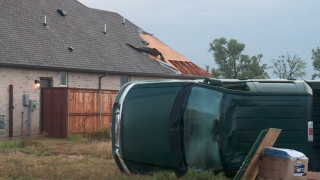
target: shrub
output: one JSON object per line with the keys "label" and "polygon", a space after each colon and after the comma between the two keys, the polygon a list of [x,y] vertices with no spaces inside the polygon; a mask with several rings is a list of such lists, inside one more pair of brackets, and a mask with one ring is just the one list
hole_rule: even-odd
{"label": "shrub", "polygon": [[193,168],[189,168],[187,173],[180,179],[185,180],[206,180],[208,179],[213,180],[229,180],[224,174],[224,173],[215,174],[211,171],[197,170],[194,166]]}
{"label": "shrub", "polygon": [[174,180],[178,179],[175,173],[170,171],[161,171],[163,172],[159,172],[155,174],[153,179],[158,180]]}
{"label": "shrub", "polygon": [[2,148],[13,149],[20,148],[21,146],[21,141],[19,140],[6,140],[4,141],[0,141],[0,147]]}
{"label": "shrub", "polygon": [[33,139],[25,138],[21,140],[20,143],[20,147],[22,148],[30,146],[29,147],[35,146],[35,147],[43,145],[42,144],[42,142],[36,139]]}
{"label": "shrub", "polygon": [[68,134],[67,140],[69,141],[78,142],[80,138],[79,139],[79,135],[75,134]]}
{"label": "shrub", "polygon": [[87,138],[88,136],[88,140],[89,142],[94,141],[108,141],[110,138],[110,130],[108,128],[104,128],[104,129],[97,131],[88,133]]}

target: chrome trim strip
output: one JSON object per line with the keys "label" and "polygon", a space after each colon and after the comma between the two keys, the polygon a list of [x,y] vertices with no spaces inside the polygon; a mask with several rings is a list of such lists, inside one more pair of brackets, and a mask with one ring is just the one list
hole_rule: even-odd
{"label": "chrome trim strip", "polygon": [[120,110],[117,109],[114,114],[115,114],[115,127],[114,125],[115,133],[115,146],[118,147],[120,146],[120,136],[119,132],[120,132],[119,130],[120,126],[119,121],[120,123]]}
{"label": "chrome trim strip", "polygon": [[126,89],[125,89],[120,98],[119,101],[123,101],[125,97],[131,88],[135,85],[137,84],[135,83],[130,84]]}
{"label": "chrome trim strip", "polygon": [[119,159],[122,166],[126,173],[130,173],[130,172],[122,158],[121,141],[121,123],[122,107],[123,103],[126,96],[131,88],[135,85],[137,84],[135,83],[133,83],[129,85],[124,91],[119,100],[120,109],[119,118],[119,145],[115,144],[116,146],[116,153]]}
{"label": "chrome trim strip", "polygon": [[129,170],[122,159],[119,157],[120,162],[122,166],[126,173],[130,174],[130,171]]}
{"label": "chrome trim strip", "polygon": [[121,141],[121,126],[122,112],[123,102],[130,89],[135,85],[137,84],[133,83],[129,85],[124,91],[119,100],[120,109],[119,120],[119,146],[116,146],[119,148],[120,154],[119,158],[122,158]]}

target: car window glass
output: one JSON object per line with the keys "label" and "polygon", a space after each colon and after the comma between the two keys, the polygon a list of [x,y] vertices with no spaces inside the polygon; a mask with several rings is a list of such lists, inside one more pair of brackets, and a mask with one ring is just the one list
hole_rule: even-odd
{"label": "car window glass", "polygon": [[221,164],[217,139],[219,135],[219,127],[218,115],[221,101],[223,93],[219,92],[209,89],[198,87],[194,87],[191,91],[187,105],[184,115],[184,140],[186,160],[189,167],[193,167],[194,166],[199,169],[221,169]]}

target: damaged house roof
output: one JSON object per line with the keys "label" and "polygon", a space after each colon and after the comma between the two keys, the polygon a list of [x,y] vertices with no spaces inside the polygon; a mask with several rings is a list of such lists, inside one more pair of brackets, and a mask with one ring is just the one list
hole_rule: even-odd
{"label": "damaged house roof", "polygon": [[155,55],[151,54],[149,56],[155,59],[161,60],[174,67],[182,74],[187,74],[196,75],[207,76],[211,77],[212,75],[201,68],[185,57],[179,53],[177,52],[167,45],[159,40],[151,34],[147,33],[143,31],[140,31],[140,35],[148,47],[152,49],[155,49],[160,53],[161,57],[159,57],[156,53]]}
{"label": "damaged house roof", "polygon": [[148,48],[145,42],[143,42],[138,32],[140,28],[116,13],[93,9],[87,7],[75,0],[1,0],[0,5],[0,65],[5,66],[12,66],[38,68],[46,68],[55,69],[97,72],[124,72],[129,73],[176,74],[173,70],[165,66],[155,59],[152,59],[144,53],[138,51],[127,45],[128,44],[134,47],[141,47]]}

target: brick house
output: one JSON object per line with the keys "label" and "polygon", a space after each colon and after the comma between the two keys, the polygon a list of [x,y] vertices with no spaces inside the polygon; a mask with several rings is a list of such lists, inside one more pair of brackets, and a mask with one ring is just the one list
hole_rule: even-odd
{"label": "brick house", "polygon": [[187,71],[182,71],[174,65],[163,60],[153,53],[154,49],[148,46],[144,39],[139,34],[142,30],[134,24],[116,13],[89,8],[75,0],[34,0],[30,1],[18,0],[2,0],[0,6],[0,115],[5,115],[5,129],[0,129],[0,137],[9,137],[9,85],[13,85],[13,136],[28,135],[28,128],[21,130],[21,126],[29,126],[27,111],[27,107],[23,105],[23,95],[28,94],[30,100],[36,100],[39,106],[33,111],[32,124],[32,134],[39,134],[40,118],[40,97],[41,87],[62,87],[118,90],[125,82],[149,79],[164,79],[168,78],[183,79],[195,79],[210,75],[205,73],[201,74],[188,73]]}

